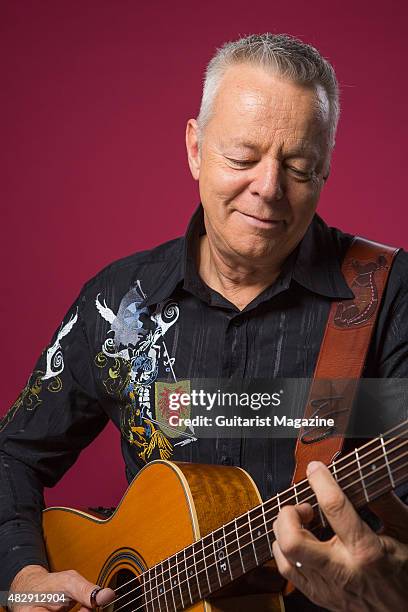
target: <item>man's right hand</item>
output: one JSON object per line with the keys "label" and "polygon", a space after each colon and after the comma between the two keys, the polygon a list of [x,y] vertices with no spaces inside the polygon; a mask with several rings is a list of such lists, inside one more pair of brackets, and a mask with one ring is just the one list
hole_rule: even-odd
{"label": "man's right hand", "polygon": [[[90,600],[91,594],[98,586],[90,582],[74,570],[51,573],[41,566],[37,565],[28,565],[17,573],[10,587],[10,592],[19,593],[64,593],[67,599],[66,603],[16,604],[8,607],[15,612],[43,612],[50,609],[54,612],[62,612],[68,610],[77,603],[82,604],[78,612],[87,612],[93,608]],[[99,607],[108,604],[115,598],[114,590],[105,587],[96,594],[96,602]]]}

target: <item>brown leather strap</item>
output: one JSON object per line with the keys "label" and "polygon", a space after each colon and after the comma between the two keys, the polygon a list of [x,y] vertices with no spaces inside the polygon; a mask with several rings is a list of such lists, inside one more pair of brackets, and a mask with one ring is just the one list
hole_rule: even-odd
{"label": "brown leather strap", "polygon": [[394,257],[398,249],[356,237],[348,249],[342,267],[342,272],[348,285],[354,294],[355,298],[337,301],[332,304],[305,410],[304,417],[308,419],[313,417],[334,418],[334,427],[307,427],[300,430],[295,451],[296,465],[292,483],[296,483],[305,478],[307,464],[312,460],[319,460],[328,465],[341,452],[359,379],[361,375],[382,297]]}

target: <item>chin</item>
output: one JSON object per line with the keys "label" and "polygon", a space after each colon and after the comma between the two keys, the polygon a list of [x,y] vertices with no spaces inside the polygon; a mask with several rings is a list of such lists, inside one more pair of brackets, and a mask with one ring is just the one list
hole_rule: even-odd
{"label": "chin", "polygon": [[271,256],[278,246],[278,241],[272,239],[267,241],[257,241],[244,243],[232,241],[230,244],[233,250],[246,260],[255,261],[263,261]]}

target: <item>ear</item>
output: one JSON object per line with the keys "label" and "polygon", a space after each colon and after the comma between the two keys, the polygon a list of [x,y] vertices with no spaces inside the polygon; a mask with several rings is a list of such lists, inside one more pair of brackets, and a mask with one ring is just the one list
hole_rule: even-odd
{"label": "ear", "polygon": [[186,146],[189,166],[192,175],[195,180],[199,179],[201,160],[201,158],[198,141],[199,141],[199,131],[197,121],[194,119],[190,119],[187,124],[186,129]]}

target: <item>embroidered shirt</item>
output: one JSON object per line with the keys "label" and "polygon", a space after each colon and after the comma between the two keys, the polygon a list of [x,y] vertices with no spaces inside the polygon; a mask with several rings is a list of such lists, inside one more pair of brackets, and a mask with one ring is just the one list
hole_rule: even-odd
{"label": "embroidered shirt", "polygon": [[[341,262],[353,236],[329,227],[316,214],[301,242],[286,261],[278,279],[241,310],[202,281],[196,270],[196,250],[200,235],[205,233],[201,204],[193,215],[185,236],[169,241],[149,251],[139,252],[111,264],[86,284],[39,359],[23,391],[0,423],[0,584],[0,590],[6,590],[15,574],[27,564],[47,564],[41,533],[42,488],[53,486],[75,461],[80,451],[98,435],[110,418],[120,430],[122,450],[128,481],[147,463],[156,458],[242,466],[252,475],[264,500],[289,486],[293,470],[294,438],[234,438],[196,439],[193,427],[170,432],[160,426],[168,406],[156,397],[158,380],[173,384],[193,378],[263,379],[312,377],[332,300],[354,297],[341,274]],[[408,377],[408,254],[400,250],[393,265],[363,375],[371,377]],[[304,405],[293,407],[293,416],[303,416]]]}

